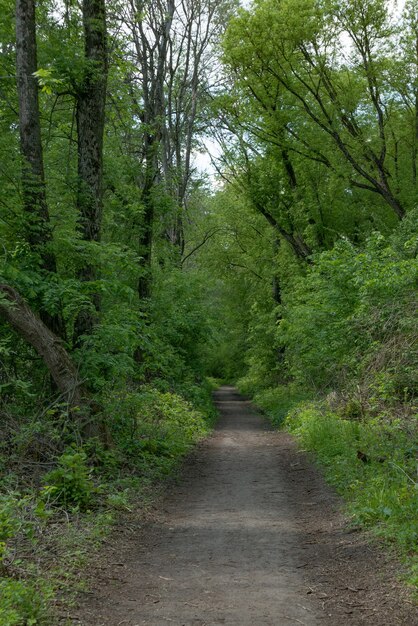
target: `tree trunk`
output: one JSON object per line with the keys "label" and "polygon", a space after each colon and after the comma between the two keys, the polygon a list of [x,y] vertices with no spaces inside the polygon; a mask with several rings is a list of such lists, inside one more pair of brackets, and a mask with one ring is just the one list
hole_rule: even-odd
{"label": "tree trunk", "polygon": [[151,295],[152,281],[152,250],[154,218],[154,207],[152,193],[158,174],[158,146],[160,135],[155,136],[147,133],[145,140],[145,174],[143,186],[141,192],[141,197],[144,207],[144,211],[141,228],[138,240],[138,252],[141,259],[141,267],[142,271],[138,280],[138,294],[141,306],[148,301]]}
{"label": "tree trunk", "polygon": [[85,396],[81,387],[76,368],[63,346],[61,339],[50,330],[33,312],[17,291],[8,285],[0,284],[0,314],[13,328],[18,334],[30,344],[43,359],[58,389],[66,398],[71,407],[81,407],[85,402]]}
{"label": "tree trunk", "polygon": [[[37,57],[35,7],[34,0],[16,0],[16,61],[17,89],[19,105],[19,119],[20,145],[22,157],[22,178],[23,206],[26,214],[25,237],[32,251],[39,256],[41,268],[52,273],[56,273],[56,259],[50,247],[52,238],[46,194],[41,137],[37,80],[34,74],[37,70]],[[52,331],[62,337],[66,334],[63,321],[60,315],[51,315],[45,311],[41,311],[42,319]]]}
{"label": "tree trunk", "polygon": [[299,234],[294,235],[294,234],[287,231],[279,225],[278,221],[274,217],[264,206],[261,202],[252,198],[252,203],[254,207],[260,214],[264,216],[277,233],[283,237],[288,243],[297,257],[310,265],[312,262],[310,258],[312,251]]}
{"label": "tree trunk", "polygon": [[27,224],[27,239],[32,249],[39,250],[45,269],[52,271],[56,271],[55,260],[51,253],[44,249],[51,239],[51,233],[46,199],[39,113],[38,90],[37,80],[34,74],[37,70],[37,56],[34,0],[16,0],[16,60],[17,86],[19,105],[19,116],[20,146],[23,159],[22,172],[23,204],[28,217]]}
{"label": "tree trunk", "polygon": [[[83,0],[83,19],[85,43],[85,67],[83,80],[78,89],[76,103],[76,114],[78,145],[78,188],[77,203],[80,215],[79,226],[82,239],[93,242],[100,242],[103,201],[103,143],[108,62],[105,11],[105,0]],[[81,335],[90,334],[95,323],[95,316],[89,311],[81,311],[75,323],[75,340],[77,344]],[[97,277],[97,267],[89,261],[79,273],[80,280],[93,282]],[[93,299],[96,310],[100,308],[100,294],[94,294]]]}

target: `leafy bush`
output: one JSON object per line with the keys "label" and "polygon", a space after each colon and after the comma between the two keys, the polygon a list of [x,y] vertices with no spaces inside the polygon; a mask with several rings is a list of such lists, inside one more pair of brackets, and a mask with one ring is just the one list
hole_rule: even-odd
{"label": "leafy bush", "polygon": [[0,571],[8,572],[11,565],[15,562],[15,558],[9,559],[10,554],[14,554],[17,546],[20,542],[33,543],[37,531],[43,529],[46,522],[50,515],[50,511],[43,502],[38,500],[34,493],[22,494],[16,491],[10,491],[9,494],[0,494]]}
{"label": "leafy bush", "polygon": [[82,450],[68,449],[59,459],[57,468],[47,473],[43,478],[45,485],[42,492],[43,497],[53,504],[60,504],[66,507],[75,507],[81,510],[85,510],[92,502],[94,491],[94,485],[91,476],[91,471],[86,463],[87,459],[86,453]]}
{"label": "leafy bush", "polygon": [[1,599],[0,608],[0,626],[32,626],[43,623],[47,624],[49,620],[47,618],[47,601],[51,599],[52,595],[51,589],[46,585],[32,584],[22,580],[15,580],[8,578],[0,581],[0,595]]}
{"label": "leafy bush", "polygon": [[295,405],[306,399],[307,395],[300,389],[292,385],[286,386],[283,385],[267,389],[256,392],[253,398],[255,404],[263,410],[270,419],[273,425],[277,427],[281,425],[286,416]]}
{"label": "leafy bush", "polygon": [[7,545],[8,540],[12,539],[18,531],[21,525],[18,514],[19,502],[19,498],[18,494],[0,495],[0,566],[6,553]]}
{"label": "leafy bush", "polygon": [[286,357],[290,372],[299,384],[322,390],[347,388],[358,385],[358,380],[362,380],[362,393],[374,399],[375,404],[402,402],[413,397],[418,391],[417,371],[418,359],[414,346],[417,326],[416,288],[418,280],[418,259],[410,255],[407,241],[401,249],[378,234],[368,240],[364,250],[360,251],[347,241],[340,242],[331,250],[318,255],[315,264],[306,276],[300,277],[287,297],[284,309],[284,317],[278,328],[278,338],[286,347]]}
{"label": "leafy bush", "polygon": [[151,425],[154,432],[158,433],[158,438],[170,440],[170,436],[175,439],[180,439],[190,443],[207,433],[207,426],[203,415],[193,408],[191,404],[178,395],[170,392],[161,392],[154,388],[149,388],[140,395],[138,418],[140,427],[145,427]]}
{"label": "leafy bush", "polygon": [[193,404],[177,394],[167,390],[163,391],[150,386],[144,387],[140,393],[124,393],[114,394],[107,402],[107,408],[112,418],[110,422],[114,440],[121,460],[140,471],[142,475],[156,472],[162,474],[168,473],[194,442],[206,435],[213,420],[213,405],[209,403],[209,391],[191,393],[188,387],[189,392],[196,402],[205,408],[205,412],[194,408]]}

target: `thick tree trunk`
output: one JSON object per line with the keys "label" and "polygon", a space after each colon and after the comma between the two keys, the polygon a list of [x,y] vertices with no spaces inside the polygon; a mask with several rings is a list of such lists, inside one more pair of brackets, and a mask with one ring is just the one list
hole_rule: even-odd
{"label": "thick tree trunk", "polygon": [[48,209],[46,199],[39,113],[38,90],[37,80],[34,74],[37,70],[37,56],[34,0],[16,0],[16,60],[17,86],[19,105],[19,123],[21,152],[23,157],[22,176],[23,200],[25,210],[28,216],[27,223],[27,239],[33,250],[39,249],[45,269],[52,271],[56,271],[55,260],[52,254],[45,249],[51,238]]}
{"label": "thick tree trunk", "polygon": [[[49,272],[56,273],[56,259],[50,247],[52,238],[46,194],[41,137],[37,80],[34,74],[37,70],[37,57],[35,7],[34,0],[16,0],[16,61],[17,89],[19,105],[19,119],[20,145],[22,157],[22,178],[23,206],[26,214],[25,227],[25,237],[32,251],[39,255],[41,268]],[[41,317],[51,330],[62,337],[66,334],[63,321],[60,315],[51,315],[45,311],[41,311]]]}
{"label": "thick tree trunk", "polygon": [[[105,0],[83,0],[83,19],[85,43],[85,73],[77,94],[76,113],[78,144],[78,189],[77,202],[80,216],[79,225],[82,238],[86,241],[100,242],[103,201],[103,143],[108,62],[105,11]],[[81,335],[90,334],[95,323],[94,316],[88,310],[80,313],[75,325],[75,337],[76,343]],[[84,281],[94,281],[97,277],[97,269],[93,263],[88,263],[80,272],[79,278]],[[96,309],[100,309],[100,299],[97,293],[93,298]]]}
{"label": "thick tree trunk", "polygon": [[0,314],[13,328],[18,334],[30,344],[43,359],[58,389],[67,399],[71,407],[82,406],[85,400],[75,366],[66,351],[59,337],[52,332],[33,312],[17,291],[8,285],[0,284]]}

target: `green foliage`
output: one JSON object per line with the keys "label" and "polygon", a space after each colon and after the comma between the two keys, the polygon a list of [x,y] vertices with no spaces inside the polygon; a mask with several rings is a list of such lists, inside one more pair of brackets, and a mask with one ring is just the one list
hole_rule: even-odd
{"label": "green foliage", "polygon": [[[337,393],[338,416],[309,417],[309,408],[296,430],[314,447],[342,490],[348,475],[354,494],[363,489],[368,496],[355,514],[366,524],[377,523],[393,536],[397,526],[403,546],[412,538],[405,518],[412,515],[408,477],[414,476],[410,460],[395,454],[382,465],[362,466],[354,454],[356,446],[387,457],[390,444],[406,451],[418,386],[416,375],[417,199],[413,104],[415,96],[416,26],[412,3],[399,38],[382,1],[366,0],[360,20],[356,2],[321,2],[314,0],[259,0],[247,10],[237,10],[222,43],[228,91],[202,100],[175,76],[173,102],[184,90],[180,118],[160,115],[171,126],[161,130],[161,119],[145,121],[143,86],[136,79],[129,29],[120,28],[118,5],[107,12],[111,45],[103,161],[103,203],[100,241],[83,241],[77,204],[78,175],[77,130],[74,102],[87,74],[94,78],[95,67],[84,58],[82,11],[76,3],[38,3],[37,18],[41,125],[48,205],[52,238],[43,251],[32,249],[26,232],[37,223],[23,211],[16,86],[14,12],[10,1],[0,0],[1,19],[0,186],[0,281],[17,288],[37,315],[63,318],[63,342],[104,421],[110,440],[85,439],[77,421],[81,412],[69,411],[65,398],[59,397],[43,362],[23,338],[0,320],[0,465],[3,489],[14,493],[0,498],[0,555],[6,567],[9,547],[32,539],[52,515],[88,516],[89,508],[128,509],[132,492],[172,471],[191,445],[206,434],[216,417],[205,376],[236,382],[278,425],[295,404],[312,394]],[[194,172],[183,172],[191,103],[196,104],[204,130],[211,115],[228,129],[220,170],[229,183],[211,190]],[[149,175],[144,134],[158,129],[158,136],[182,135],[175,146],[170,144],[174,162],[162,165],[163,142],[157,142],[154,155],[163,179],[150,192],[154,217],[151,267],[147,269],[140,241],[147,224],[145,182]],[[43,611],[29,608],[30,581],[12,580],[3,586],[7,624],[31,623]],[[75,320],[85,312],[94,317],[94,330],[75,341]],[[138,298],[138,280],[148,271],[153,279],[149,301]],[[41,251],[54,253],[57,271],[42,270]],[[216,9],[217,27],[224,23],[234,3],[225,2]],[[346,61],[342,33],[353,38],[350,61]],[[394,199],[408,213],[398,227]],[[85,267],[93,267],[96,280],[81,280]],[[370,57],[362,56],[359,43],[371,42]],[[184,176],[187,183],[183,202],[178,197]],[[43,467],[57,466],[42,477]],[[33,496],[43,483],[42,497]]]}
{"label": "green foliage", "polygon": [[362,386],[368,385],[369,393],[376,401],[394,402],[403,400],[405,394],[412,396],[417,392],[416,367],[416,353],[412,344],[417,322],[415,300],[418,271],[417,259],[396,250],[393,244],[376,234],[368,241],[363,251],[346,242],[341,242],[332,250],[319,255],[314,266],[305,277],[300,278],[286,300],[283,318],[278,330],[278,338],[285,346],[290,371],[298,383],[321,389],[327,388],[336,389],[349,385],[350,380],[363,378]]}
{"label": "green foliage", "polygon": [[155,477],[169,473],[189,449],[191,445],[208,433],[212,418],[211,414],[205,414],[195,408],[186,400],[177,394],[167,391],[161,391],[152,387],[147,387],[140,393],[120,394],[111,401],[108,408],[112,415],[112,432],[122,459],[147,477],[151,475]]}
{"label": "green foliage", "polygon": [[6,554],[7,542],[15,536],[19,530],[21,525],[20,519],[17,513],[19,505],[18,504],[18,500],[12,495],[1,495],[0,498],[0,565],[3,561],[3,559]]}
{"label": "green foliage", "polygon": [[206,276],[200,272],[181,271],[173,267],[162,272],[156,269],[154,298],[150,304],[148,334],[143,345],[147,356],[145,365],[146,376],[165,381],[175,388],[178,384],[187,386],[188,381],[191,387],[196,379],[202,379],[205,369],[202,357],[202,348],[210,332],[210,319],[205,308],[207,291]]}
{"label": "green foliage", "polygon": [[92,504],[93,496],[95,490],[91,475],[91,471],[87,465],[87,455],[83,450],[69,449],[58,458],[58,467],[44,475],[43,480],[45,484],[42,490],[42,496],[49,504],[56,505],[62,505],[67,508],[75,507],[80,510],[84,510]]}
{"label": "green foliage", "polygon": [[311,404],[303,404],[289,413],[286,419],[286,427],[299,438],[303,447],[313,452],[321,465],[329,482],[348,500],[350,513],[354,522],[370,528],[378,535],[397,546],[405,556],[412,559],[418,548],[418,530],[416,524],[418,513],[418,490],[416,456],[418,449],[417,431],[418,415],[414,416],[407,424],[398,419],[381,416],[369,421],[348,420]]}
{"label": "green foliage", "polygon": [[17,492],[11,492],[6,495],[0,494],[0,577],[0,626],[23,626],[48,623],[48,603],[52,597],[52,587],[47,581],[35,581],[27,570],[27,579],[18,579],[13,576],[17,568],[21,575],[25,571],[23,558],[16,558],[17,548],[23,540],[27,550],[36,542],[35,536],[39,529],[44,529],[50,513],[41,502],[37,502],[33,494],[23,495]]}
{"label": "green foliage", "polygon": [[33,74],[37,79],[42,91],[43,92],[49,95],[53,94],[53,89],[60,86],[63,81],[54,77],[51,69],[47,68],[40,68]]}
{"label": "green foliage", "polygon": [[38,530],[42,530],[51,516],[51,511],[42,501],[38,500],[34,493],[23,494],[17,491],[11,491],[7,494],[0,494],[0,571],[8,572],[10,567],[14,562],[14,558],[10,558],[16,550],[16,546],[22,541],[32,543]]}
{"label": "green foliage", "polygon": [[47,608],[47,603],[52,597],[52,589],[45,584],[31,584],[21,580],[14,580],[9,578],[0,581],[0,595],[1,599],[0,608],[0,626],[32,626],[50,623]]}
{"label": "green foliage", "polygon": [[253,398],[254,403],[263,410],[275,427],[280,427],[288,414],[296,405],[307,399],[309,394],[294,385],[280,385],[278,386],[255,391]]}

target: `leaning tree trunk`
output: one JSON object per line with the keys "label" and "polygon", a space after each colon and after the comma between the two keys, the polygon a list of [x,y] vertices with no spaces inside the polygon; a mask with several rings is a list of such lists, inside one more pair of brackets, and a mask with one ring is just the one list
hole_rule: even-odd
{"label": "leaning tree trunk", "polygon": [[[42,269],[56,273],[56,259],[50,247],[52,237],[46,195],[41,137],[37,80],[34,74],[37,70],[37,57],[35,7],[34,0],[16,0],[16,59],[17,89],[19,105],[19,117],[20,145],[22,157],[22,179],[23,205],[26,216],[25,225],[25,237],[32,251],[39,256]],[[51,315],[41,310],[41,317],[51,330],[59,335],[64,336],[64,325],[60,315]]]}
{"label": "leaning tree trunk", "polygon": [[[88,242],[100,242],[103,201],[103,138],[104,132],[107,74],[108,69],[105,6],[105,0],[83,0],[83,18],[85,45],[85,67],[84,76],[77,93],[76,104],[76,112],[78,147],[78,189],[77,202],[80,216],[79,221],[81,237]],[[89,311],[83,311],[79,315],[75,325],[75,340],[78,344],[80,336],[91,333],[95,322],[95,316]],[[89,261],[80,272],[79,276],[82,281],[94,281],[97,277],[97,267]],[[100,298],[98,293],[92,298],[97,311],[100,307]]]}
{"label": "leaning tree trunk", "polygon": [[43,360],[58,390],[68,403],[71,415],[78,423],[80,431],[84,438],[99,437],[105,446],[112,446],[112,441],[110,432],[106,423],[100,415],[101,406],[93,402],[87,390],[80,381],[76,367],[65,349],[61,339],[51,331],[33,311],[17,291],[8,285],[0,284],[0,316],[26,341],[31,345]]}
{"label": "leaning tree trunk", "polygon": [[76,368],[66,351],[60,338],[52,332],[32,310],[16,290],[7,285],[0,284],[0,314],[13,328],[20,336],[30,344],[43,359],[57,388],[67,399],[70,407],[80,407],[85,403],[86,399],[79,381]]}

